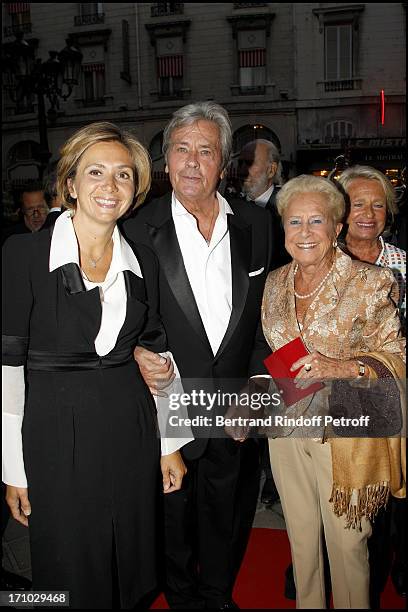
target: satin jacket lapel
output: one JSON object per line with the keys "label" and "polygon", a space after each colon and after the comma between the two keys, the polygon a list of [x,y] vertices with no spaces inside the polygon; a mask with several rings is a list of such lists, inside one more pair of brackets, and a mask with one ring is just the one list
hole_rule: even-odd
{"label": "satin jacket lapel", "polygon": [[250,227],[242,222],[238,215],[232,214],[227,215],[229,228],[232,274],[232,310],[228,326],[226,332],[216,355],[216,358],[224,351],[230,340],[241,318],[246,302],[249,286],[249,276],[251,256],[251,236]]}
{"label": "satin jacket lapel", "polygon": [[59,270],[65,290],[65,292],[69,299],[69,305],[74,311],[78,315],[77,319],[85,338],[93,343],[100,329],[102,312],[99,291],[98,287],[87,291],[78,265],[73,263],[63,265]]}
{"label": "satin jacket lapel", "polygon": [[205,344],[208,349],[212,352],[198,308],[188,278],[184,265],[173,221],[170,216],[164,224],[159,227],[148,225],[148,230],[162,269],[165,275],[171,290],[190,324],[198,336]]}

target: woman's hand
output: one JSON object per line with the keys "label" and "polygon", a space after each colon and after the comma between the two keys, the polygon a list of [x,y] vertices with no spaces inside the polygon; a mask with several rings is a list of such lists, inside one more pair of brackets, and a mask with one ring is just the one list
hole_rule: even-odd
{"label": "woman's hand", "polygon": [[180,490],[182,484],[183,476],[187,473],[187,469],[183,461],[180,451],[176,451],[168,455],[163,455],[161,458],[161,468],[163,479],[163,491],[165,494]]}
{"label": "woman's hand", "polygon": [[134,349],[134,358],[138,364],[141,374],[151,393],[158,396],[166,396],[166,394],[162,392],[175,378],[173,362],[169,357],[165,358],[158,354],[139,346]]}
{"label": "woman's hand", "polygon": [[359,370],[358,362],[355,360],[340,360],[324,356],[320,352],[315,351],[293,363],[290,370],[294,371],[301,368],[294,380],[296,387],[300,389],[306,388],[316,382],[339,378],[350,379],[357,378]]}
{"label": "woman's hand", "polygon": [[31,514],[31,506],[28,497],[28,489],[7,485],[5,499],[10,508],[13,518],[28,528],[28,521],[27,517]]}

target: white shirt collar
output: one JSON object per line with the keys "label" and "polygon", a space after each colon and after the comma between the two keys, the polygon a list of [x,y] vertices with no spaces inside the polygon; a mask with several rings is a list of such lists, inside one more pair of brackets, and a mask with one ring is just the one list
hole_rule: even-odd
{"label": "white shirt collar", "polygon": [[267,204],[274,190],[274,184],[273,184],[268,188],[269,189],[259,196],[254,200],[256,204]]}
{"label": "white shirt collar", "polygon": [[[234,214],[232,209],[226,199],[217,191],[216,194],[219,204],[219,213],[222,218],[226,219],[226,214]],[[173,190],[172,197],[172,211],[174,215],[178,215],[191,214],[182,204],[177,198]]]}
{"label": "white shirt collar", "polygon": [[[73,213],[69,210],[62,213],[57,219],[55,223],[51,241],[49,267],[50,272],[69,263],[76,263],[79,267],[79,260],[78,245],[71,217]],[[113,251],[111,264],[107,276],[105,280],[125,270],[129,270],[138,276],[143,278],[140,266],[136,256],[130,246],[122,236],[116,225],[113,234]]]}

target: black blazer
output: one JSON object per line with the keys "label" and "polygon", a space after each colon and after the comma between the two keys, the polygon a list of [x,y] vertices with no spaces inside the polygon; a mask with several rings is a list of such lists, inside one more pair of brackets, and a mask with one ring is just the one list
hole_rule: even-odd
{"label": "black blazer", "polygon": [[272,270],[280,267],[290,262],[291,261],[291,257],[285,249],[285,236],[281,217],[278,213],[276,205],[276,197],[279,191],[280,187],[275,185],[274,189],[268,202],[265,209],[269,211],[271,217],[272,239],[272,251],[271,268]]}
{"label": "black blazer", "polygon": [[[270,270],[276,269],[290,262],[291,258],[285,248],[285,236],[281,217],[278,213],[276,205],[276,197],[279,191],[280,187],[275,185],[274,189],[264,209],[268,211],[271,221],[271,265]],[[246,198],[241,200],[251,206],[258,206],[258,208],[262,208],[254,202],[248,202]]]}
{"label": "black blazer", "polygon": [[63,211],[61,210],[53,210],[55,211],[50,211],[47,216],[44,223],[40,229],[42,230],[50,227],[53,226],[57,218],[61,215]]}
{"label": "black blazer", "polygon": [[[260,322],[261,304],[265,280],[270,267],[270,216],[260,208],[249,206],[241,202],[230,203],[234,213],[228,216],[232,269],[232,311],[228,327],[216,355],[214,356],[187,276],[171,213],[171,194],[167,194],[140,209],[134,218],[124,222],[122,229],[125,236],[137,244],[142,243],[150,247],[155,253],[159,262],[159,312],[166,331],[168,346],[176,361],[185,387],[185,379],[200,379],[201,387],[237,390],[250,375],[266,372],[263,361],[270,352],[263,335]],[[200,456],[205,449],[208,440],[201,438],[184,447],[184,454],[190,458]],[[203,436],[203,430],[197,431],[193,428],[194,435]],[[259,274],[249,275],[260,270]]]}

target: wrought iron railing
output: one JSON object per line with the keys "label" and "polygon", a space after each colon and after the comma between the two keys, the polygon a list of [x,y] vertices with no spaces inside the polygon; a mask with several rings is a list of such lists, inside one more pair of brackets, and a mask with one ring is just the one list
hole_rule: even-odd
{"label": "wrought iron railing", "polygon": [[23,32],[24,34],[31,33],[32,31],[32,25],[30,22],[26,22],[18,25],[5,26],[3,29],[4,36],[12,36],[18,34],[19,32]]}
{"label": "wrought iron railing", "polygon": [[184,3],[168,3],[162,2],[164,3],[155,3],[151,8],[151,17],[155,17],[169,15],[184,14]]}
{"label": "wrought iron railing", "polygon": [[325,81],[324,86],[326,92],[333,92],[340,91],[353,90],[357,88],[357,84],[361,80],[353,79],[340,79],[342,80],[337,80]]}
{"label": "wrought iron railing", "polygon": [[100,13],[98,14],[91,14],[75,16],[74,21],[75,26],[90,25],[100,24],[105,22],[105,13]]}
{"label": "wrought iron railing", "polygon": [[234,5],[234,9],[254,8],[257,7],[263,7],[267,6],[268,3],[233,3]]}

